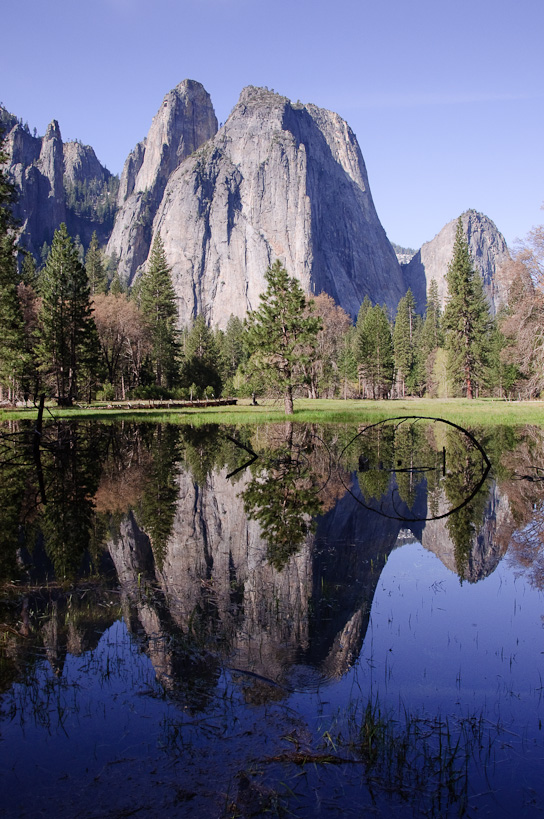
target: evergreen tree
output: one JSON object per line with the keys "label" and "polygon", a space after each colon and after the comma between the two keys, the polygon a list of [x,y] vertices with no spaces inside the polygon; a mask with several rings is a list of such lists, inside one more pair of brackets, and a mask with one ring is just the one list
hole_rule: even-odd
{"label": "evergreen tree", "polygon": [[299,282],[290,277],[280,261],[276,261],[266,272],[267,290],[261,295],[258,309],[248,314],[247,349],[252,356],[251,363],[266,379],[269,386],[279,390],[284,397],[285,414],[293,414],[293,397],[296,387],[304,381],[304,370],[315,355],[317,333],[320,328],[320,319],[306,313],[308,304]]}
{"label": "evergreen tree", "polygon": [[21,282],[25,285],[37,290],[39,278],[37,267],[34,257],[29,251],[24,254],[21,270]]}
{"label": "evergreen tree", "polygon": [[356,323],[357,330],[359,331],[367,314],[372,307],[372,303],[366,294],[360,307],[357,318]]}
{"label": "evergreen tree", "polygon": [[392,386],[394,372],[393,349],[390,324],[384,307],[376,305],[369,308],[357,329],[357,355],[360,377],[365,385],[372,393],[373,398],[386,398]]}
{"label": "evergreen tree", "polygon": [[40,270],[44,268],[47,262],[48,257],[50,252],[50,246],[45,240],[40,250]]}
{"label": "evergreen tree", "polygon": [[66,227],[64,222],[55,233],[50,253],[40,281],[40,291],[42,298],[38,352],[40,367],[55,395],[59,405],[71,405],[80,392],[80,380],[84,377],[88,379],[96,369],[99,360],[98,339],[92,312],[88,279]]}
{"label": "evergreen tree", "polygon": [[441,324],[442,318],[438,290],[438,286],[436,280],[432,279],[429,286],[425,318],[423,330],[422,340],[429,352],[443,345],[443,336]]}
{"label": "evergreen tree", "polygon": [[215,339],[203,316],[198,315],[185,339],[185,358],[182,368],[181,381],[186,386],[195,385],[200,395],[205,393],[207,388],[212,388],[214,396],[220,396],[222,384],[219,368],[219,353]]}
{"label": "evergreen tree", "polygon": [[108,292],[112,295],[116,296],[121,294],[125,292],[125,291],[119,277],[117,270],[116,270],[110,283]]}
{"label": "evergreen tree", "polygon": [[448,296],[443,322],[446,333],[446,346],[448,353],[448,365],[450,374],[460,385],[467,398],[473,399],[476,386],[483,382],[487,359],[491,319],[485,298],[480,274],[474,269],[470,256],[468,244],[464,236],[461,219],[459,217],[452,258],[447,272]]}
{"label": "evergreen tree", "polygon": [[231,315],[224,333],[220,336],[220,362],[223,381],[234,378],[239,365],[246,359],[243,340],[244,334],[244,326],[242,321],[238,316]]}
{"label": "evergreen tree", "polygon": [[341,340],[338,358],[338,369],[342,384],[341,390],[343,398],[346,399],[352,392],[357,383],[358,372],[356,352],[355,353],[357,334],[356,328],[352,325],[344,334]]}
{"label": "evergreen tree", "polygon": [[17,256],[14,231],[16,224],[12,214],[12,206],[15,200],[15,189],[3,167],[7,157],[0,145],[0,329],[0,398],[3,388],[7,388],[9,397],[13,399],[19,389],[26,358],[24,350],[24,329],[23,318],[17,290],[18,283]]}
{"label": "evergreen tree", "polygon": [[90,290],[92,296],[99,293],[105,293],[107,290],[107,276],[103,260],[103,255],[98,242],[96,231],[94,231],[85,257],[85,269],[89,280]]}
{"label": "evergreen tree", "polygon": [[163,243],[158,233],[154,241],[147,271],[142,278],[139,289],[140,306],[150,329],[151,337],[151,360],[156,386],[170,388],[177,378],[177,354],[178,350],[176,326],[177,310],[175,293],[171,278],[171,270],[167,263]]}
{"label": "evergreen tree", "polygon": [[394,326],[393,335],[394,358],[400,384],[401,398],[405,395],[407,381],[410,382],[415,364],[415,342],[417,330],[417,317],[415,307],[415,301],[411,290],[409,289],[406,294],[399,302]]}
{"label": "evergreen tree", "polygon": [[443,344],[442,321],[439,296],[436,280],[432,279],[430,283],[425,317],[417,338],[415,367],[416,371],[416,381],[420,388],[420,394],[424,391],[429,396],[435,394],[436,388],[436,381],[434,374],[437,353]]}

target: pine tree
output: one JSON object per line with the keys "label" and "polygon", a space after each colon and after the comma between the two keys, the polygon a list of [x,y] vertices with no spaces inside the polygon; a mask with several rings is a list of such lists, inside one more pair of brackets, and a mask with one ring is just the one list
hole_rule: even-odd
{"label": "pine tree", "polygon": [[183,384],[188,387],[195,384],[200,394],[205,393],[208,387],[216,397],[221,393],[222,383],[220,374],[219,351],[213,334],[202,315],[198,315],[195,320],[185,339],[185,358],[182,368],[181,379]]}
{"label": "pine tree", "polygon": [[385,398],[390,391],[393,380],[394,370],[393,349],[390,324],[384,307],[376,305],[369,308],[357,330],[357,355],[360,377],[366,386],[371,390],[373,398]]}
{"label": "pine tree", "polygon": [[400,383],[401,397],[405,395],[407,381],[410,381],[410,377],[413,373],[415,362],[415,342],[417,326],[417,317],[415,309],[415,301],[411,290],[409,289],[406,294],[399,302],[393,332],[394,360]]}
{"label": "pine tree", "polygon": [[109,289],[108,291],[110,294],[115,296],[120,295],[125,292],[119,277],[117,270],[116,270],[110,283]]}
{"label": "pine tree", "polygon": [[459,217],[452,257],[447,273],[448,295],[443,324],[446,334],[446,346],[448,353],[448,366],[450,375],[460,384],[467,398],[472,399],[476,388],[484,380],[491,322],[488,306],[484,296],[482,278],[473,266],[467,241],[464,236],[461,219]]}
{"label": "pine tree", "polygon": [[432,279],[430,283],[425,316],[416,340],[415,375],[415,380],[419,387],[419,394],[426,392],[428,396],[434,394],[436,387],[434,372],[436,358],[439,348],[443,346],[442,319],[436,280]]}
{"label": "pine tree", "polygon": [[177,357],[178,350],[176,326],[177,310],[176,297],[171,278],[171,270],[167,263],[163,243],[158,233],[153,244],[147,271],[142,278],[139,289],[140,306],[150,329],[152,345],[151,360],[156,386],[170,389],[176,380],[178,372]]}
{"label": "pine tree", "polygon": [[90,290],[92,296],[99,293],[105,293],[107,290],[107,276],[103,260],[103,255],[98,242],[96,231],[94,231],[85,257],[85,269],[89,280]]}
{"label": "pine tree", "polygon": [[267,290],[261,295],[258,309],[249,313],[246,343],[252,358],[250,363],[265,377],[269,386],[279,390],[283,397],[286,415],[293,414],[293,399],[295,388],[304,381],[304,370],[315,355],[317,333],[320,328],[320,319],[306,313],[308,304],[299,282],[290,277],[280,261],[276,261],[266,272]]}
{"label": "pine tree", "polygon": [[356,323],[356,327],[358,331],[361,328],[364,320],[368,312],[372,308],[372,303],[368,295],[365,295],[364,299],[360,307],[357,318]]}
{"label": "pine tree", "polygon": [[21,282],[25,285],[37,290],[39,278],[37,267],[34,257],[29,251],[24,254],[21,270]]}
{"label": "pine tree", "polygon": [[344,334],[341,340],[338,361],[338,369],[342,384],[342,395],[345,400],[353,390],[353,386],[357,384],[358,371],[356,354],[355,350],[357,334],[356,328],[352,325]]}
{"label": "pine tree", "polygon": [[3,388],[7,388],[9,397],[13,399],[19,389],[26,358],[24,350],[24,326],[22,313],[17,291],[18,282],[17,255],[14,230],[16,226],[12,213],[12,206],[15,200],[15,189],[2,165],[8,158],[0,146],[0,329],[0,398]]}
{"label": "pine tree", "polygon": [[244,326],[242,321],[238,316],[231,315],[227,324],[225,331],[222,335],[220,349],[220,358],[222,374],[224,380],[233,378],[240,364],[244,361],[245,357],[243,340],[244,332]]}
{"label": "pine tree", "polygon": [[53,391],[59,405],[70,406],[80,393],[80,379],[85,378],[89,381],[99,362],[98,338],[92,312],[88,279],[64,222],[55,233],[50,253],[40,279],[40,293],[42,297],[38,351],[40,368]]}

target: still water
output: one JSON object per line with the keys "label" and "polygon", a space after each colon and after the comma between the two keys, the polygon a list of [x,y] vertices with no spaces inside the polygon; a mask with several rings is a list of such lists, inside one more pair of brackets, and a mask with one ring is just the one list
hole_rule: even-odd
{"label": "still water", "polygon": [[2,428],[0,442],[0,815],[10,817],[102,817],[391,816],[539,816],[544,810],[543,658],[544,588],[544,430],[535,427],[463,430],[443,421],[412,418],[356,428],[282,425],[244,429],[143,424],[62,423],[49,425],[37,450],[30,430],[20,423]]}

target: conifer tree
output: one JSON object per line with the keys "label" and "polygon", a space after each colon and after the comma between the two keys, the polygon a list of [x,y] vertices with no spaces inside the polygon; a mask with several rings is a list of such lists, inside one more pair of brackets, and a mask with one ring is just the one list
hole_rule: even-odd
{"label": "conifer tree", "polygon": [[98,366],[99,357],[98,338],[92,312],[89,283],[83,266],[79,261],[76,249],[63,222],[55,233],[50,253],[40,279],[40,292],[42,299],[38,348],[40,368],[56,397],[58,404],[70,406],[80,393],[81,380],[84,376],[89,382]]}
{"label": "conifer tree", "polygon": [[357,318],[356,323],[356,327],[358,331],[361,328],[366,315],[371,308],[372,307],[372,303],[368,295],[365,295],[364,299],[360,307]]}
{"label": "conifer tree", "polygon": [[105,293],[107,290],[107,276],[103,260],[103,255],[98,242],[96,231],[94,231],[85,257],[85,269],[89,280],[90,290],[92,296],[99,293]]}
{"label": "conifer tree", "polygon": [[417,331],[417,318],[415,307],[415,301],[411,290],[409,289],[406,294],[399,302],[393,332],[394,360],[400,383],[401,396],[404,397],[406,390],[406,384],[411,381],[415,364],[415,343]]}
{"label": "conifer tree", "polygon": [[353,389],[352,385],[356,384],[358,375],[357,360],[355,349],[356,345],[357,333],[356,329],[353,325],[346,332],[341,339],[338,360],[338,369],[342,384],[341,392],[344,399],[346,399]]}
{"label": "conifer tree", "polygon": [[119,277],[117,270],[116,270],[110,283],[109,289],[108,291],[111,295],[115,296],[120,295],[125,292],[125,291]]}
{"label": "conifer tree", "polygon": [[19,388],[25,363],[24,342],[24,323],[17,290],[18,280],[17,260],[14,230],[16,226],[12,213],[12,206],[15,200],[15,189],[2,165],[8,158],[0,146],[0,398],[3,388],[7,389],[9,397],[13,399]]}
{"label": "conifer tree", "polygon": [[163,243],[158,233],[154,240],[146,274],[142,277],[139,289],[140,306],[150,329],[151,337],[151,361],[156,387],[171,388],[177,377],[177,356],[178,350],[176,326],[177,310],[176,297],[171,278],[171,270],[167,263]]}
{"label": "conifer tree", "polygon": [[21,270],[21,280],[24,285],[31,287],[36,290],[38,286],[39,275],[34,257],[29,251],[24,254]]}
{"label": "conifer tree", "polygon": [[195,385],[200,393],[204,393],[210,387],[215,397],[220,394],[222,385],[220,374],[219,351],[213,334],[202,315],[198,315],[195,320],[185,339],[185,359],[183,364],[181,380],[186,386]]}
{"label": "conifer tree", "polygon": [[269,386],[279,390],[284,399],[285,415],[294,414],[293,399],[295,388],[304,381],[304,372],[315,355],[317,333],[321,324],[319,319],[307,313],[308,304],[299,282],[290,277],[280,261],[276,261],[266,272],[267,290],[260,296],[260,306],[248,315],[247,349],[252,356],[250,364],[265,377]]}
{"label": "conifer tree", "polygon": [[467,241],[464,236],[461,218],[458,219],[452,259],[447,272],[448,295],[443,324],[446,334],[446,348],[448,352],[448,366],[451,377],[458,382],[467,398],[472,399],[477,385],[483,383],[487,360],[491,322],[488,306],[484,296],[482,278],[473,266]]}
{"label": "conifer tree", "polygon": [[385,398],[392,386],[394,371],[393,348],[390,326],[385,308],[378,305],[369,308],[357,329],[357,354],[360,376],[365,385],[371,390],[373,398]]}
{"label": "conifer tree", "polygon": [[439,348],[443,346],[442,319],[436,279],[432,279],[429,286],[425,316],[416,343],[416,357],[415,364],[416,376],[415,380],[420,387],[420,394],[424,391],[429,395],[433,394],[436,387],[434,372],[436,358]]}

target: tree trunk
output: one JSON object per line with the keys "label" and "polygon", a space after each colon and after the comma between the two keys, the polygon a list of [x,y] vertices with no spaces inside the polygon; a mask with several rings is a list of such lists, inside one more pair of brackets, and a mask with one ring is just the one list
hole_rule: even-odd
{"label": "tree trunk", "polygon": [[290,415],[294,414],[294,413],[292,386],[290,385],[286,387],[286,391],[284,397],[285,414]]}

